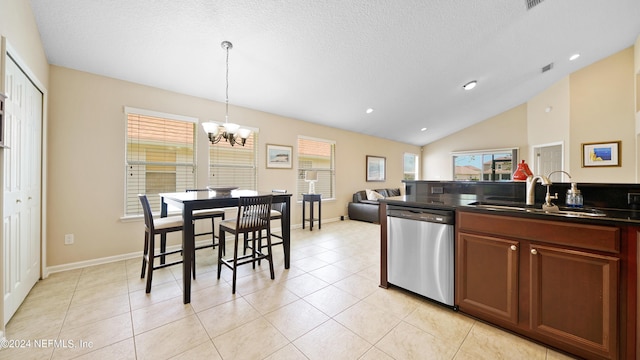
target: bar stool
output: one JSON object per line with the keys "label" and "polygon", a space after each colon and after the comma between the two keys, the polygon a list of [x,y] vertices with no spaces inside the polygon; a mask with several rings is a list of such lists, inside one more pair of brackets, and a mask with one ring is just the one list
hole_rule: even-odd
{"label": "bar stool", "polygon": [[[155,252],[155,235],[165,235],[171,232],[183,231],[183,221],[182,216],[175,216],[160,218],[154,218],[151,209],[147,196],[140,194],[138,196],[141,203],[144,215],[145,227],[145,234],[141,278],[145,278],[145,269],[147,273],[146,286],[146,293],[150,293],[153,275],[153,271],[162,268],[182,263],[182,260],[175,261],[170,263],[164,261],[165,256],[182,252],[182,249],[166,252],[166,237],[161,237],[160,252],[158,253]],[[153,259],[161,257],[161,265],[155,265]],[[193,270],[195,275],[195,267]]]}
{"label": "bar stool", "polygon": [[[226,231],[234,235],[234,242],[233,259],[227,259],[223,258],[222,246],[218,250],[218,271],[217,278],[220,279],[222,265],[224,265],[232,270],[232,293],[235,294],[236,289],[237,267],[245,264],[252,263],[255,269],[255,262],[264,259],[269,262],[270,275],[271,279],[275,279],[271,249],[271,241],[270,220],[272,199],[272,195],[263,195],[259,196],[239,197],[237,218],[222,221],[219,226],[219,241],[224,243]],[[239,234],[244,234],[245,239],[252,233],[252,242],[251,253],[240,256],[238,256],[239,238]],[[267,254],[262,253],[261,248],[256,246],[256,233],[261,242],[262,236],[262,230],[266,230],[267,250]]]}
{"label": "bar stool", "polygon": [[[282,229],[282,215],[284,210],[285,202],[277,202],[279,203],[272,204],[271,217],[272,220],[280,220],[280,229]],[[282,240],[271,244],[273,245],[278,245],[283,244],[282,239],[283,239],[282,235],[272,234],[272,236]],[[287,190],[272,189],[272,194],[286,194]]]}
{"label": "bar stool", "polygon": [[[282,213],[284,209],[285,204],[283,201],[278,203],[272,203],[270,215],[270,220],[280,220],[280,227],[282,230]],[[283,245],[283,239],[282,235],[278,235],[273,233],[270,236],[280,238],[281,240],[277,242],[272,242],[271,246],[276,245]],[[245,238],[244,243],[244,255],[247,249],[252,248],[249,244],[249,239]],[[272,194],[286,194],[287,190],[272,189]],[[267,246],[266,245],[262,245],[260,237],[259,239],[259,245],[260,250],[261,249]]]}
{"label": "bar stool", "polygon": [[[217,246],[216,241],[217,236],[215,235],[214,230],[216,227],[215,219],[220,217],[220,220],[224,220],[225,215],[224,210],[218,209],[204,209],[200,210],[195,210],[193,213],[193,221],[202,220],[207,220],[211,219],[211,231],[207,231],[193,234],[194,238],[197,238],[198,236],[211,235],[211,245],[204,245],[196,246],[195,250],[214,248]],[[200,191],[209,191],[209,189],[187,189],[187,192]],[[220,244],[221,247],[224,252],[224,243]],[[195,223],[194,225],[194,231],[195,229]]]}

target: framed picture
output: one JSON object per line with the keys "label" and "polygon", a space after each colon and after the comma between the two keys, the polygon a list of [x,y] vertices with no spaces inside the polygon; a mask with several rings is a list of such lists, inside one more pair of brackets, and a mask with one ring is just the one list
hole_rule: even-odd
{"label": "framed picture", "polygon": [[385,181],[386,175],[386,157],[372,156],[366,155],[366,182],[380,182]]}
{"label": "framed picture", "polygon": [[277,168],[288,169],[292,168],[292,146],[268,144],[266,146],[266,168]]}
{"label": "framed picture", "polygon": [[610,142],[590,143],[582,143],[582,167],[610,167],[621,166],[621,141],[614,141]]}

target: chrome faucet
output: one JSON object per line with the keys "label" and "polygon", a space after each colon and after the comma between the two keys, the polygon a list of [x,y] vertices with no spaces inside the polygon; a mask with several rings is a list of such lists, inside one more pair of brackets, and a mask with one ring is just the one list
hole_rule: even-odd
{"label": "chrome faucet", "polygon": [[[556,192],[555,195],[551,196],[549,190],[549,185],[551,185],[550,181],[548,185],[547,184],[547,189],[545,197],[545,202],[542,207],[545,211],[555,212],[559,211],[558,207],[550,202],[553,199],[558,199],[558,195]],[[563,173],[568,176],[570,180],[572,179],[571,175],[567,172],[563,170],[557,170],[549,173],[548,178],[550,178],[552,174],[557,173]]]}
{"label": "chrome faucet", "polygon": [[568,176],[569,180],[570,179],[572,178],[570,174],[567,172],[563,170],[558,170],[550,172],[548,176],[546,176],[550,179],[552,174],[557,173],[563,173]]}
{"label": "chrome faucet", "polygon": [[552,184],[548,178],[543,175],[537,175],[535,176],[529,175],[526,181],[526,205],[535,205],[535,185],[538,180],[541,184],[547,186],[547,190],[550,184]]}

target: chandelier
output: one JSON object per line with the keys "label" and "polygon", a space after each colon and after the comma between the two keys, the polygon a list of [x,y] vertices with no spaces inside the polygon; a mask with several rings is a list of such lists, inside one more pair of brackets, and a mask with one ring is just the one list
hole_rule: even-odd
{"label": "chandelier", "polygon": [[238,145],[244,146],[248,137],[251,135],[251,130],[246,128],[242,128],[237,124],[228,122],[229,104],[228,94],[229,86],[229,51],[233,46],[231,42],[227,41],[223,41],[220,46],[226,50],[226,87],[225,102],[226,106],[225,121],[222,125],[212,121],[203,122],[202,125],[209,139],[212,144],[217,144],[223,139],[228,142],[231,146]]}

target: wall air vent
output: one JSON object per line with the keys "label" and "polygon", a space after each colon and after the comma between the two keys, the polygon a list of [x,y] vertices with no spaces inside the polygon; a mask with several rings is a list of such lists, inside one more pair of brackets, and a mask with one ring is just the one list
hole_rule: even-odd
{"label": "wall air vent", "polygon": [[545,0],[526,0],[527,10],[529,10],[538,5]]}
{"label": "wall air vent", "polygon": [[543,67],[542,68],[542,73],[546,72],[552,69],[553,67],[553,63],[551,63]]}

